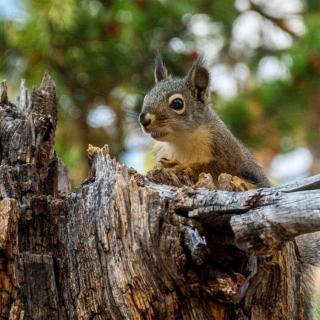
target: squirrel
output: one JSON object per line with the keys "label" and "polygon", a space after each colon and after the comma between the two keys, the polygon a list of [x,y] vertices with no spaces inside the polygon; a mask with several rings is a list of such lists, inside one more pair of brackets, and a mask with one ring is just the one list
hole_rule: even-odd
{"label": "squirrel", "polygon": [[[192,66],[184,78],[174,78],[170,77],[159,53],[156,57],[154,74],[156,85],[145,95],[142,110],[139,116],[139,121],[144,132],[150,135],[156,142],[154,146],[155,159],[160,163],[162,167],[167,168],[175,173],[191,174],[195,183],[201,173],[208,173],[212,176],[214,183],[219,185],[219,178],[226,173],[241,180],[241,184],[233,184],[237,187],[232,191],[243,191],[248,189],[271,186],[268,179],[254,157],[246,147],[239,141],[234,136],[217,114],[210,108],[210,79],[208,70],[204,65],[204,60],[201,56]],[[319,235],[304,235],[297,238],[297,243],[304,259],[305,311],[305,319],[312,319],[312,310],[311,295],[314,290],[313,277],[314,271],[312,266],[320,267]],[[242,189],[236,188],[242,185],[246,186]]]}
{"label": "squirrel", "polygon": [[154,147],[155,160],[161,163],[163,167],[172,169],[174,173],[183,171],[191,173],[195,183],[201,173],[211,173],[214,183],[218,182],[219,175],[223,173],[238,177],[243,181],[246,189],[261,187],[269,187],[270,183],[266,176],[254,157],[246,147],[238,141],[220,118],[210,107],[209,73],[204,64],[204,60],[201,56],[192,66],[185,78],[174,78],[170,77],[160,55],[156,55],[154,75],[156,84],[144,98],[142,111],[139,116],[140,123],[145,133],[150,134],[152,138],[156,140]]}

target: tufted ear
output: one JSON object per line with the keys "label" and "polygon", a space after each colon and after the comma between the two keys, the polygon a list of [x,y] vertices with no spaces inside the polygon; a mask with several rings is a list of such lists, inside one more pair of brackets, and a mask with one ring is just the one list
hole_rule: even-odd
{"label": "tufted ear", "polygon": [[209,87],[210,79],[208,70],[204,66],[205,62],[204,57],[200,56],[190,69],[186,77],[186,82],[193,95],[200,101],[204,103],[208,100],[209,96]]}
{"label": "tufted ear", "polygon": [[157,53],[155,60],[155,66],[154,73],[155,81],[156,83],[168,77],[168,72],[162,60],[160,53]]}

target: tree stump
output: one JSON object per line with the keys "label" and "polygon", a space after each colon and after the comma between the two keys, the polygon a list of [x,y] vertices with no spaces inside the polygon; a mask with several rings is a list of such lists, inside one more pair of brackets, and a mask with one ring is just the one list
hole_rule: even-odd
{"label": "tree stump", "polygon": [[[53,148],[57,118],[57,100],[54,81],[46,73],[39,88],[33,90],[30,96],[22,81],[18,105],[9,102],[5,82],[0,87],[0,301],[0,319],[97,319],[267,319],[304,319],[303,307],[302,256],[295,240],[296,235],[320,230],[320,177],[314,177],[287,186],[241,192],[231,192],[153,183],[143,176],[112,159],[107,148],[89,147],[90,175],[76,191],[70,192],[66,168],[56,155]],[[166,180],[175,179],[169,175]]]}

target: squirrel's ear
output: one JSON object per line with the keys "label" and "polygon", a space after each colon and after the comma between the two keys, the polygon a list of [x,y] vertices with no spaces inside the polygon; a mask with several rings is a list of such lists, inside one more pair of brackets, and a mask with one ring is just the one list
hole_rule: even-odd
{"label": "squirrel's ear", "polygon": [[168,77],[168,72],[162,60],[160,53],[157,53],[155,60],[155,66],[154,73],[155,81],[156,83]]}
{"label": "squirrel's ear", "polygon": [[208,98],[209,96],[209,87],[210,79],[208,70],[204,66],[205,62],[204,57],[200,56],[190,69],[186,77],[186,81],[187,85],[194,95],[198,100],[204,103]]}

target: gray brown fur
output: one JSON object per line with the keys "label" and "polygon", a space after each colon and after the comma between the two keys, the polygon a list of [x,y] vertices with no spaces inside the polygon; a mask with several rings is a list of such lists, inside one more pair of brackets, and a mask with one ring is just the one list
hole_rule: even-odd
{"label": "gray brown fur", "polygon": [[[168,73],[159,55],[156,57],[155,76],[156,84],[145,97],[141,115],[152,115],[152,125],[155,129],[150,130],[160,131],[168,128],[171,133],[169,141],[162,142],[172,146],[176,143],[175,140],[185,136],[188,140],[188,134],[195,131],[200,127],[207,131],[210,138],[210,151],[213,158],[208,161],[197,161],[196,165],[188,163],[197,173],[203,172],[207,172],[211,174],[215,181],[221,173],[226,173],[240,177],[247,181],[252,183],[259,187],[268,187],[270,184],[263,171],[249,150],[238,141],[210,106],[209,79],[209,72],[204,66],[204,60],[201,58],[193,65],[185,78],[172,78],[168,76]],[[168,106],[168,101],[169,97],[176,93],[181,94],[183,98],[185,106],[185,110],[183,114],[178,114]],[[201,147],[201,143],[195,145],[193,152],[197,153]],[[143,128],[148,132],[148,127]]]}

